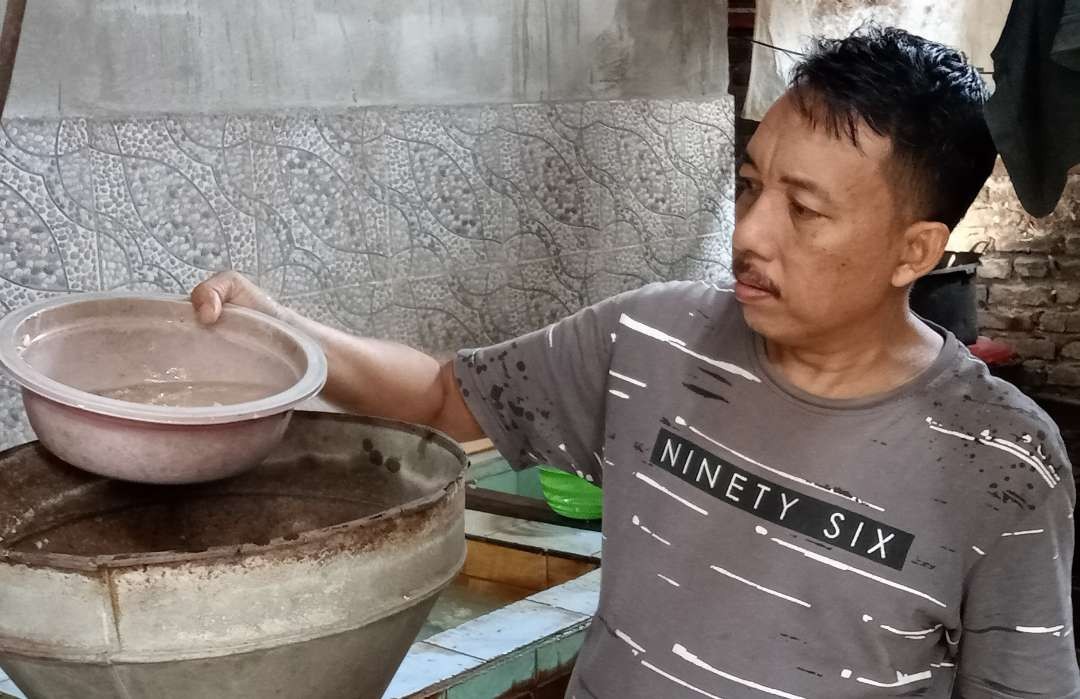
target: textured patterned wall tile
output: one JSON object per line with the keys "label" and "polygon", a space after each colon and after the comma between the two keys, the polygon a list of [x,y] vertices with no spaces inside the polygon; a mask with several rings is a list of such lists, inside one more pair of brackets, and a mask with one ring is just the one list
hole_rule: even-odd
{"label": "textured patterned wall tile", "polygon": [[467,294],[463,294],[458,282],[445,275],[413,280],[399,280],[392,282],[378,282],[314,293],[289,299],[285,302],[290,308],[319,321],[355,334],[382,338],[408,344],[431,352],[464,346],[474,337],[486,337],[480,309],[471,304]]}
{"label": "textured patterned wall tile", "polygon": [[87,228],[93,228],[93,207],[91,187],[89,155],[86,148],[88,123],[80,118],[56,123],[17,126],[9,123],[0,130],[0,148],[9,162],[21,171],[40,175],[51,198],[58,208],[72,221]]}
{"label": "textured patterned wall tile", "polygon": [[378,178],[399,210],[391,222],[391,235],[397,246],[430,251],[443,259],[441,274],[451,269],[503,262],[501,244],[505,233],[504,202],[499,193],[491,189],[476,164],[475,153],[447,129],[448,111],[441,109],[392,110],[381,113],[384,128],[365,152],[372,169],[380,169],[384,173]]}
{"label": "textured patterned wall tile", "polygon": [[189,117],[163,120],[163,129],[169,140],[160,156],[191,180],[206,197],[220,224],[228,250],[231,267],[253,275],[257,273],[257,251],[254,232],[256,208],[253,204],[254,179],[246,118],[218,117]]}
{"label": "textured patterned wall tile", "polygon": [[229,138],[229,119],[190,118],[180,122],[167,118],[87,122],[81,152],[90,169],[90,197],[99,256],[98,283],[99,288],[157,289],[180,293],[215,270],[229,268],[254,271],[254,220],[243,196],[251,181],[250,150]]}
{"label": "textured patterned wall tile", "polygon": [[475,337],[486,337],[482,306],[476,302],[476,298],[464,292],[460,281],[446,276],[413,281],[400,281],[395,283],[394,307],[410,309],[416,312],[415,337],[412,341],[418,346],[431,352],[468,346]]}
{"label": "textured patterned wall tile", "polygon": [[[541,260],[586,248],[590,231],[546,224],[521,213],[508,201],[505,214],[506,224],[511,232],[502,245],[505,258],[518,262]],[[609,226],[609,230],[620,224],[616,222]],[[571,238],[568,246],[566,238]]]}
{"label": "textured patterned wall tile", "polygon": [[[729,98],[704,102],[650,101],[362,109],[333,113],[301,113],[5,122],[0,129],[0,309],[9,310],[49,295],[97,289],[185,292],[215,270],[233,268],[246,272],[290,306],[322,322],[360,334],[393,339],[438,352],[497,341],[539,328],[588,304],[653,281],[680,277],[728,282],[733,209],[732,102]],[[27,434],[17,391],[7,379],[0,382],[0,443],[11,444]]]}
{"label": "textured patterned wall tile", "polygon": [[699,276],[688,272],[705,267],[712,267],[723,273],[720,278],[726,281],[731,280],[726,262],[730,255],[730,236],[726,234],[711,234],[706,236],[655,241],[643,246],[641,258],[645,264],[663,279],[693,279]]}
{"label": "textured patterned wall tile", "polygon": [[476,322],[471,335],[458,337],[459,343],[455,346],[432,347],[432,349],[458,350],[464,347],[492,343],[516,334],[516,328],[500,323],[499,311],[512,306],[514,302],[513,292],[510,286],[516,273],[516,266],[491,266],[465,270],[451,274],[448,281],[449,290],[459,307],[467,309],[470,319],[475,318]]}
{"label": "textured patterned wall tile", "polygon": [[413,322],[403,315],[400,323],[394,325],[393,304],[394,289],[391,282],[378,282],[332,290],[286,302],[291,306],[306,314],[305,307],[314,304],[317,309],[324,309],[329,316],[331,325],[356,334],[387,338],[396,337],[411,330]]}
{"label": "textured patterned wall tile", "polygon": [[180,124],[161,118],[118,122],[116,130],[121,156],[111,156],[126,186],[115,193],[127,215],[125,223],[148,235],[157,245],[151,247],[146,261],[172,272],[182,282],[200,278],[215,270],[233,268],[249,272],[254,270],[254,221],[234,205],[215,174],[222,171],[226,181],[236,181],[238,171],[250,170],[246,158],[230,163],[223,146],[217,169],[193,156],[190,140],[185,142],[189,150],[182,148],[176,137],[182,133]]}
{"label": "textured patterned wall tile", "polygon": [[124,228],[104,215],[99,218],[98,239],[99,253],[101,268],[101,289],[117,290],[182,293],[182,283],[163,269],[145,264],[142,250],[137,240],[128,229]]}
{"label": "textured patterned wall tile", "polygon": [[7,448],[34,439],[34,435],[23,409],[20,389],[14,381],[4,374],[0,373],[0,448]]}
{"label": "textured patterned wall tile", "polygon": [[342,319],[335,306],[333,296],[341,291],[333,292],[316,292],[305,296],[292,298],[284,302],[289,308],[309,318],[326,325],[342,330],[353,332],[353,328]]}
{"label": "textured patterned wall tile", "polygon": [[[256,177],[254,197],[262,206],[258,219],[261,277],[284,283],[280,293],[290,294],[389,279],[393,253],[387,237],[388,206],[383,193],[356,165],[349,148],[336,136],[327,137],[327,122],[335,121],[333,116],[294,114],[262,120],[253,129],[251,142]],[[305,287],[295,285],[302,279],[282,274],[283,269],[298,263],[293,251],[302,252],[301,258],[318,259],[318,277]]]}
{"label": "textured patterned wall tile", "polygon": [[574,266],[575,257],[583,261],[588,253],[579,253],[555,258],[525,263],[512,270],[505,302],[501,302],[491,309],[496,324],[506,330],[500,339],[511,337],[543,327],[587,305],[586,294],[579,275],[565,273],[565,268]]}
{"label": "textured patterned wall tile", "polygon": [[711,283],[732,284],[733,278],[730,270],[731,236],[729,231],[693,238],[679,239],[660,244],[646,246],[645,259],[650,260],[655,259],[662,264],[659,270],[664,279],[704,280]]}
{"label": "textured patterned wall tile", "polygon": [[[0,304],[11,309],[41,298],[75,289],[93,288],[95,262],[92,248],[88,245],[86,230],[68,223],[50,227],[51,215],[38,215],[30,202],[20,197],[9,197],[0,201]],[[0,163],[0,178],[5,178],[6,168]]]}

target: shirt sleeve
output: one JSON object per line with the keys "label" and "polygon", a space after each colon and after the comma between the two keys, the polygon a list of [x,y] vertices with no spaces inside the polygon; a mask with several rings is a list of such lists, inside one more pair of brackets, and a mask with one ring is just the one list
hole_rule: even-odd
{"label": "shirt sleeve", "polygon": [[1057,472],[1061,479],[1041,504],[1023,514],[972,569],[967,586],[962,617],[957,695],[963,699],[986,699],[1048,697],[1059,699],[1080,698],[1080,679],[1075,648],[1071,596],[1071,571],[1074,546],[1073,511],[1075,504],[1075,487],[1064,449],[1056,450],[1061,467]]}
{"label": "shirt sleeve", "polygon": [[460,352],[454,366],[464,399],[487,436],[512,466],[519,469],[540,463],[570,471],[597,483],[601,482],[608,375],[618,322],[624,308],[636,297],[649,291],[648,287],[605,300],[547,327],[499,345]]}

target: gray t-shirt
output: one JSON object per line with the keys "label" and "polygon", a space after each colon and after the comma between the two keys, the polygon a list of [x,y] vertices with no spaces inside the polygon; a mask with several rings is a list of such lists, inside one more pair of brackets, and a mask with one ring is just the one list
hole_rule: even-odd
{"label": "gray t-shirt", "polygon": [[513,342],[461,354],[455,367],[465,398],[487,434],[516,467],[546,462],[575,472],[604,486],[604,571],[599,609],[577,663],[568,695],[577,699],[813,697],[827,699],[880,696],[966,697],[1080,697],[1070,598],[1075,488],[1059,434],[1051,420],[1015,388],[996,379],[950,335],[936,363],[912,382],[888,394],[864,400],[825,400],[802,392],[771,371],[731,292],[701,283],[667,283],[621,295]]}

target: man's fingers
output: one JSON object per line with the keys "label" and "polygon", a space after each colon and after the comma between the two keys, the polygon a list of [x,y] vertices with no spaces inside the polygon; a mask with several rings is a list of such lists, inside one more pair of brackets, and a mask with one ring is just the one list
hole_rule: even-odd
{"label": "man's fingers", "polygon": [[231,281],[226,277],[215,277],[196,287],[190,296],[199,321],[205,324],[213,324],[219,319],[223,308],[223,299],[228,298],[231,285]]}

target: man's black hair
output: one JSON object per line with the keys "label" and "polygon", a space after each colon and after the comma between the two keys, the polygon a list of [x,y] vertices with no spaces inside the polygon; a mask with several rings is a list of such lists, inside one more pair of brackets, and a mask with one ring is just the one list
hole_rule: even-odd
{"label": "man's black hair", "polygon": [[989,93],[978,72],[959,51],[900,30],[869,24],[845,39],[817,39],[806,57],[794,70],[790,88],[797,107],[815,126],[822,124],[833,137],[848,137],[857,147],[860,122],[891,141],[890,178],[901,201],[917,219],[942,222],[952,230],[971,205],[993,168],[996,151],[982,112]]}

